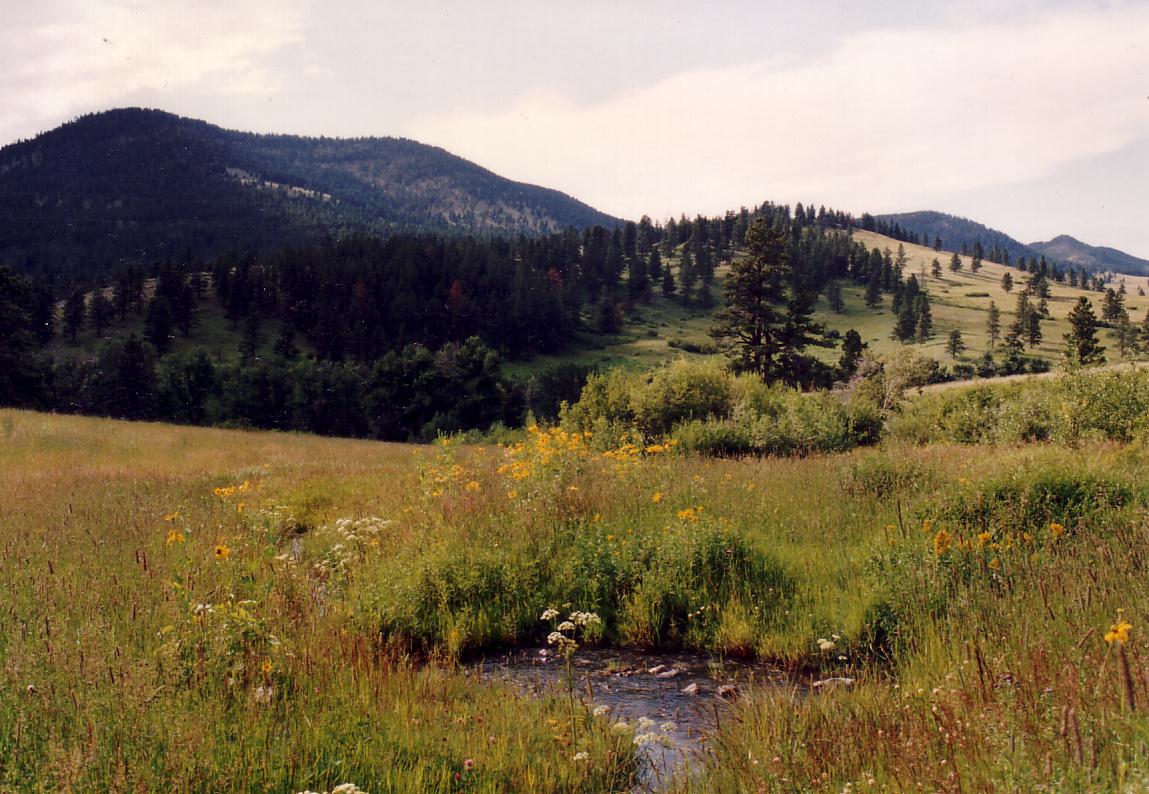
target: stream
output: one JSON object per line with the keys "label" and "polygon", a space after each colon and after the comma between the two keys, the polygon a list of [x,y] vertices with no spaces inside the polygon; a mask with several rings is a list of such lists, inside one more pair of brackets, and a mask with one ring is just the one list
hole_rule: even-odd
{"label": "stream", "polygon": [[[785,678],[779,671],[747,662],[694,653],[646,653],[625,649],[581,648],[573,660],[576,695],[596,705],[609,707],[611,721],[623,720],[635,726],[645,718],[654,724],[635,733],[653,732],[666,738],[639,746],[643,760],[638,791],[656,791],[680,768],[693,769],[707,739],[730,709],[730,703],[748,686],[765,683],[784,684]],[[529,695],[566,690],[566,664],[554,650],[534,648],[481,658],[473,663],[484,675],[507,680]]]}

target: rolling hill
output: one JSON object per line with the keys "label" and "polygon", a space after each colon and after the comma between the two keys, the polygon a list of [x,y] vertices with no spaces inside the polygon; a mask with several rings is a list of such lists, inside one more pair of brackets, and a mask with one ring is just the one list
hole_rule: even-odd
{"label": "rolling hill", "polygon": [[875,216],[880,220],[892,224],[896,223],[904,230],[921,236],[925,243],[940,237],[944,250],[960,250],[964,242],[970,250],[979,242],[987,253],[995,249],[1008,251],[1012,260],[1020,256],[1032,257],[1037,253],[1028,246],[1005,233],[968,219],[935,211],[916,211],[912,212]]}
{"label": "rolling hill", "polygon": [[39,136],[0,148],[0,260],[34,275],[101,272],[125,263],[186,256],[208,257],[230,251],[268,250],[346,233],[420,229],[472,233],[545,233],[573,226],[614,225],[617,220],[557,191],[511,181],[438,148],[397,138],[336,139],[243,133],[155,110],[128,108],[88,115]]}
{"label": "rolling hill", "polygon": [[1051,259],[1095,271],[1105,271],[1141,275],[1149,274],[1149,260],[1142,259],[1110,247],[1094,246],[1084,243],[1068,235],[1061,235],[1049,241],[1031,243],[1029,247]]}
{"label": "rolling hill", "polygon": [[964,243],[971,252],[975,243],[980,243],[987,253],[995,249],[1008,252],[1012,261],[1023,255],[1028,258],[1044,256],[1048,260],[1100,273],[1109,272],[1133,275],[1149,275],[1149,260],[1142,259],[1113,248],[1088,245],[1068,235],[1060,235],[1049,241],[1025,244],[1005,233],[968,219],[935,211],[917,211],[875,216],[880,220],[892,225],[896,223],[902,230],[920,235],[925,243],[940,237],[945,250],[961,250]]}

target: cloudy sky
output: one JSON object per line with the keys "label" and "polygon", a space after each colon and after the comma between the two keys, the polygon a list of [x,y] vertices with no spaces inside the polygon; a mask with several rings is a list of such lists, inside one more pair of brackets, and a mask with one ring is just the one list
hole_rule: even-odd
{"label": "cloudy sky", "polygon": [[767,200],[824,204],[861,213],[937,209],[971,217],[1029,242],[1063,233],[1149,257],[1149,1],[972,0],[866,3],[829,0],[698,0],[546,2],[519,0],[393,2],[382,0],[0,0],[0,143],[33,136],[81,113],[127,105],[157,107],[238,129],[336,136],[399,135],[438,145],[507,176],[560,189],[609,212],[631,218],[719,212]]}

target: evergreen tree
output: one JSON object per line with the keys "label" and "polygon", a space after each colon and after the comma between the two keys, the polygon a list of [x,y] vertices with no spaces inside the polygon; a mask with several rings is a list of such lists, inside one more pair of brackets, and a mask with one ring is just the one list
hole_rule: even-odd
{"label": "evergreen tree", "polygon": [[961,271],[962,267],[962,261],[958,254],[954,253],[951,258],[949,265],[949,268],[952,272],[957,273]]}
{"label": "evergreen tree", "polygon": [[897,313],[893,333],[894,338],[904,343],[914,341],[916,337],[918,319],[915,302],[912,298],[901,300]]}
{"label": "evergreen tree", "polygon": [[786,240],[783,234],[760,219],[755,221],[747,232],[744,255],[733,261],[724,289],[727,306],[715,314],[716,324],[709,330],[712,337],[725,344],[737,371],[755,373],[767,382],[797,382],[810,367],[809,359],[801,353],[813,341],[818,328],[810,319],[813,308],[812,295],[794,286],[794,273],[788,256]]}
{"label": "evergreen tree", "polygon": [[159,356],[163,356],[171,347],[173,324],[172,312],[167,299],[161,296],[155,296],[149,302],[144,325],[145,337]]}
{"label": "evergreen tree", "polygon": [[933,245],[933,249],[936,251],[941,251],[942,247],[942,241],[940,236],[936,236]]}
{"label": "evergreen tree", "polygon": [[691,303],[693,290],[698,281],[698,273],[694,265],[693,258],[690,251],[689,246],[685,246],[682,251],[679,269],[679,281],[681,286],[681,290],[683,303]]}
{"label": "evergreen tree", "polygon": [[830,309],[835,313],[840,314],[844,311],[844,303],[842,295],[841,286],[838,280],[832,279],[826,283],[825,292]]}
{"label": "evergreen tree", "polygon": [[1001,279],[1001,287],[1007,294],[1010,293],[1013,287],[1013,279],[1009,272],[1005,272]]}
{"label": "evergreen tree", "polygon": [[652,282],[661,280],[663,276],[661,256],[657,248],[653,248],[650,252],[647,268],[648,276]]}
{"label": "evergreen tree", "polygon": [[[667,298],[672,298],[675,294],[676,288],[675,279],[669,263],[662,268],[662,274],[661,287],[663,296]],[[657,255],[657,249],[653,252]]]}
{"label": "evergreen tree", "polygon": [[6,266],[0,265],[0,405],[41,408],[48,397],[44,383],[49,369],[36,353],[36,331],[29,308],[35,290],[30,282]]}
{"label": "evergreen tree", "polygon": [[989,347],[992,352],[1000,336],[1001,328],[1001,313],[995,302],[991,300],[988,311],[986,326],[986,331],[989,341]]}
{"label": "evergreen tree", "polygon": [[97,288],[94,293],[89,308],[91,324],[97,336],[102,336],[104,329],[109,323],[114,313],[115,309],[112,303],[105,295],[102,289]]}
{"label": "evergreen tree", "polygon": [[881,273],[880,269],[872,269],[870,273],[865,294],[865,303],[868,308],[875,309],[882,304],[881,287]]}
{"label": "evergreen tree", "polygon": [[239,347],[241,358],[245,363],[250,362],[256,355],[263,341],[261,317],[257,311],[251,311],[244,320],[243,331]]}
{"label": "evergreen tree", "polygon": [[922,293],[915,298],[917,319],[916,339],[919,344],[923,344],[931,338],[933,334],[932,323],[932,314],[928,294]]}
{"label": "evergreen tree", "polygon": [[1131,321],[1127,311],[1123,307],[1114,324],[1118,345],[1119,355],[1123,360],[1129,352],[1136,349],[1136,345],[1139,329]]}
{"label": "evergreen tree", "polygon": [[295,332],[294,325],[289,318],[285,318],[281,323],[279,332],[274,343],[273,351],[279,356],[288,360],[293,359],[300,353],[295,343]]}
{"label": "evergreen tree", "polygon": [[1123,296],[1111,288],[1107,288],[1105,292],[1102,307],[1102,317],[1106,322],[1115,323],[1123,310],[1123,305],[1124,301]]}
{"label": "evergreen tree", "polygon": [[839,376],[842,380],[846,380],[855,373],[863,351],[867,346],[857,331],[851,328],[844,334],[842,353],[838,364]]}
{"label": "evergreen tree", "polygon": [[942,275],[942,267],[940,261],[936,258],[934,258],[931,263],[930,273],[933,278],[940,279]]}
{"label": "evergreen tree", "polygon": [[955,361],[966,348],[960,329],[952,329],[947,338],[946,347],[947,351]]}
{"label": "evergreen tree", "polygon": [[65,331],[73,342],[75,342],[79,331],[83,329],[86,307],[83,291],[77,289],[72,291],[65,302],[63,319]]}
{"label": "evergreen tree", "polygon": [[1097,335],[1097,321],[1088,298],[1081,296],[1067,317],[1070,327],[1070,332],[1065,334],[1067,358],[1073,363],[1080,364],[1104,363],[1103,347],[1098,344]]}

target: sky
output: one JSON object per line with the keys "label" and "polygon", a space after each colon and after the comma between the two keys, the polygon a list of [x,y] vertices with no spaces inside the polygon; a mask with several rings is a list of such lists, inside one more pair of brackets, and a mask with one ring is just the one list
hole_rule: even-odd
{"label": "sky", "polygon": [[1149,257],[1149,1],[981,0],[863,2],[744,0],[579,1],[201,0],[0,0],[0,144],[31,137],[84,113],[125,106],[155,107],[241,130],[335,136],[391,135],[432,143],[513,179],[554,187],[621,218],[714,214],[767,201],[831,206],[859,214],[934,209],[973,218],[1028,243],[1064,234]]}

